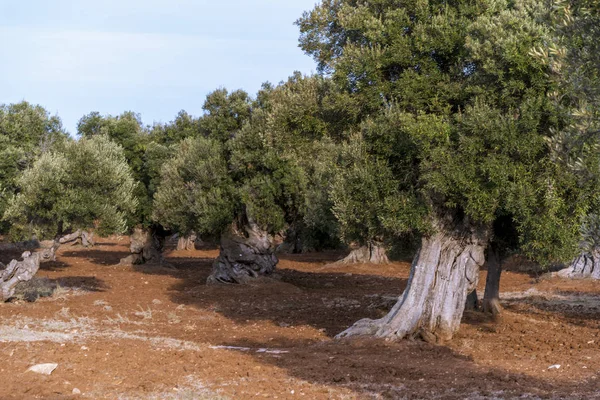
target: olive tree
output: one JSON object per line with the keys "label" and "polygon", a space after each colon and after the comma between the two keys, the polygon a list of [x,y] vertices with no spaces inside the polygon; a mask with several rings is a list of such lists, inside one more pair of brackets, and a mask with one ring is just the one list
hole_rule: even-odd
{"label": "olive tree", "polygon": [[[17,192],[17,180],[20,174],[26,169],[43,153],[63,143],[68,136],[62,127],[61,120],[56,116],[51,116],[44,108],[25,102],[15,104],[0,105],[0,217],[4,212],[10,199]],[[0,223],[0,232],[6,232],[9,227],[6,223]]]}
{"label": "olive tree", "polygon": [[301,231],[303,237],[326,237],[334,233],[334,219],[329,207],[326,181],[331,176],[327,170],[335,161],[334,145],[320,140],[328,137],[332,125],[329,121],[340,121],[331,115],[344,115],[344,110],[330,111],[327,93],[334,92],[321,77],[306,77],[296,74],[276,88],[266,83],[254,101],[238,91],[229,95],[223,90],[210,94],[207,99],[206,113],[198,123],[204,129],[202,137],[185,139],[174,151],[175,156],[164,165],[159,189],[155,196],[154,217],[158,223],[182,233],[195,232],[199,234],[221,235],[221,252],[214,264],[209,282],[242,283],[259,276],[272,273],[277,263],[271,236],[283,229]]}
{"label": "olive tree", "polygon": [[12,234],[18,237],[29,238],[34,235],[41,239],[52,239],[79,229],[88,229],[96,226],[101,234],[122,233],[128,228],[126,224],[128,215],[134,212],[137,202],[133,194],[135,184],[129,167],[124,157],[122,148],[102,135],[88,139],[83,138],[77,141],[69,141],[61,151],[53,151],[45,153],[17,179],[19,193],[12,199],[4,215],[4,219],[12,224]]}
{"label": "olive tree", "polygon": [[533,49],[544,44],[549,36],[548,13],[545,3],[534,0],[469,2],[465,1],[380,1],[367,3],[350,0],[324,0],[299,20],[301,47],[319,62],[322,70],[355,97],[367,118],[389,127],[370,138],[373,153],[386,161],[397,184],[398,197],[393,213],[407,217],[388,221],[388,227],[400,233],[415,230],[422,235],[421,246],[414,259],[407,288],[389,314],[378,320],[361,320],[339,336],[372,335],[394,339],[419,336],[427,340],[449,340],[458,329],[468,294],[475,288],[488,246],[494,239],[494,221],[501,217],[510,221],[517,233],[520,252],[543,263],[569,259],[577,247],[578,225],[590,206],[593,189],[581,182],[574,173],[555,163],[548,142],[565,123],[549,94],[559,89],[550,77],[548,65],[533,54]]}
{"label": "olive tree", "polygon": [[12,261],[0,276],[0,286],[4,301],[13,295],[15,287],[19,282],[31,279],[38,270],[40,262],[54,258],[54,253],[60,244],[73,239],[84,231],[95,227],[100,234],[121,233],[126,231],[128,215],[135,212],[137,202],[133,194],[135,186],[131,171],[125,159],[122,148],[103,136],[99,136],[89,139],[83,138],[78,141],[68,141],[60,151],[50,151],[43,154],[26,170],[17,179],[18,194],[11,198],[3,217],[11,226],[11,235],[15,238],[27,238],[50,239],[50,245],[43,246],[41,251],[23,253],[23,261]]}

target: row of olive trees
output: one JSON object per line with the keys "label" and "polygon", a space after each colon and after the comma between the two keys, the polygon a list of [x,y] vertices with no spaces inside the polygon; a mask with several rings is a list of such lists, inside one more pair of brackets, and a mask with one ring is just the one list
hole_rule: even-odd
{"label": "row of olive trees", "polygon": [[[388,315],[380,320],[362,320],[340,336],[369,335],[392,338],[420,336],[428,340],[447,340],[457,331],[468,295],[477,285],[479,269],[487,258],[490,271],[485,294],[488,308],[496,308],[502,257],[516,250],[543,265],[570,260],[577,254],[581,223],[596,212],[600,159],[595,102],[597,83],[597,14],[584,6],[552,8],[540,0],[462,2],[402,0],[359,3],[349,0],[325,0],[299,18],[301,48],[318,62],[320,75],[307,77],[297,74],[276,86],[266,84],[254,99],[243,91],[216,90],[207,97],[202,117],[194,118],[182,111],[172,123],[145,128],[134,113],[113,117],[92,113],[79,121],[79,142],[65,138],[58,123],[56,146],[38,146],[26,163],[6,179],[4,218],[16,231],[52,235],[94,224],[112,231],[138,225],[150,231],[220,236],[221,249],[208,282],[241,283],[273,271],[277,263],[271,236],[282,231],[295,251],[346,242],[365,246],[345,260],[385,262],[384,245],[404,237],[421,237],[421,245],[414,259],[408,287]],[[89,146],[118,156],[86,156]],[[90,171],[103,176],[91,180]]]}

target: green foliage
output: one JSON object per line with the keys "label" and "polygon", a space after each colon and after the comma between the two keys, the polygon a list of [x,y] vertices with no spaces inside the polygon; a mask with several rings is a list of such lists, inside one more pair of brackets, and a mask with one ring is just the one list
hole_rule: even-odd
{"label": "green foliage", "polygon": [[[325,145],[320,141],[339,131],[338,127],[352,120],[352,108],[344,104],[338,108],[336,99],[340,92],[335,89],[331,82],[321,77],[305,77],[296,73],[286,82],[276,87],[264,84],[255,101],[242,91],[229,93],[222,89],[209,94],[204,108],[206,112],[198,121],[202,137],[187,142],[175,150],[173,159],[166,164],[155,200],[154,218],[159,223],[182,232],[196,231],[201,234],[215,234],[232,222],[250,219],[269,232],[277,232],[289,226],[302,226],[305,234],[307,230],[314,230],[315,236],[324,237],[334,232],[336,224],[332,214],[328,197],[328,189],[335,158],[332,143]],[[208,172],[205,165],[219,165]]]}
{"label": "green foliage", "polygon": [[230,93],[225,89],[218,89],[208,94],[203,106],[204,116],[198,121],[200,130],[204,136],[217,140],[224,143],[249,120],[252,108],[251,99],[247,92],[240,90]]}
{"label": "green foliage", "polygon": [[[47,151],[61,145],[67,140],[67,136],[62,127],[60,119],[55,116],[50,116],[46,110],[40,106],[35,106],[25,102],[7,105],[0,105],[0,217],[4,212],[10,199],[17,192],[17,180],[22,171],[30,167],[36,158]],[[9,226],[0,223],[0,232],[5,231]]]}
{"label": "green foliage", "polygon": [[222,144],[214,139],[200,138],[189,138],[182,141],[175,149],[175,156],[165,163],[162,169],[160,186],[154,197],[154,207],[153,216],[154,220],[166,227],[184,234],[194,231],[203,234],[217,234],[231,222],[237,205],[232,181],[228,174],[227,167]]}
{"label": "green foliage", "polygon": [[349,143],[343,146],[341,153],[341,161],[338,165],[331,189],[331,198],[333,205],[333,211],[340,224],[341,238],[346,242],[358,241],[362,245],[372,241],[383,242],[383,220],[390,219],[390,205],[398,198],[397,185],[385,160],[378,159],[367,153],[362,137],[358,136],[351,139]]}
{"label": "green foliage", "polygon": [[68,142],[61,151],[46,152],[16,180],[20,192],[11,200],[3,218],[12,224],[11,232],[13,237],[27,239],[35,235],[40,238],[51,238],[71,230],[97,227],[99,234],[120,233],[125,232],[127,215],[134,212],[137,204],[133,194],[135,183],[123,153],[123,149],[104,136],[100,135],[92,138],[83,138],[78,141]]}
{"label": "green foliage", "polygon": [[167,124],[157,124],[152,127],[150,131],[150,142],[152,142],[168,146],[177,144],[184,139],[190,137],[196,137],[200,135],[199,119],[195,118],[183,110],[178,113],[175,120]]}
{"label": "green foliage", "polygon": [[134,194],[138,201],[136,213],[130,217],[129,225],[139,224],[149,225],[152,208],[152,193],[149,193],[148,188],[150,181],[146,168],[146,148],[150,140],[150,136],[144,128],[139,115],[130,111],[115,117],[110,115],[102,116],[97,112],[93,112],[81,118],[77,125],[79,137],[88,138],[101,135],[105,136],[122,147],[127,161],[132,171],[136,184]]}
{"label": "green foliage", "polygon": [[[551,31],[549,23],[550,10],[543,1],[531,0],[444,1],[382,0],[363,2],[352,0],[324,0],[299,20],[301,47],[318,62],[322,71],[330,74],[336,85],[355,98],[360,111],[364,145],[356,145],[363,161],[343,167],[335,190],[336,212],[343,223],[343,230],[363,237],[389,229],[396,232],[427,232],[431,219],[466,218],[472,223],[490,226],[498,218],[508,216],[518,231],[521,249],[543,263],[569,258],[575,247],[579,222],[592,202],[593,185],[583,183],[574,172],[554,164],[555,157],[548,145],[567,122],[564,114],[549,95],[560,90],[547,63],[531,51],[549,42]],[[581,162],[593,165],[590,157],[584,157]],[[344,190],[353,195],[339,196]]]}

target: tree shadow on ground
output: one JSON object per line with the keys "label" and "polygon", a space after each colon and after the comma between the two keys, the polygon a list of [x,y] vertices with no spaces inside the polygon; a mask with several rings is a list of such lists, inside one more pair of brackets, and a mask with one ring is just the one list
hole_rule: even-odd
{"label": "tree shadow on ground", "polygon": [[119,264],[121,259],[129,255],[129,252],[123,251],[105,251],[100,248],[96,248],[88,249],[84,248],[72,249],[61,252],[57,258],[61,256],[69,258],[82,258],[88,260],[88,261],[97,265],[104,265],[109,266]]}
{"label": "tree shadow on ground", "polygon": [[[598,386],[594,381],[585,386],[578,382],[548,380],[477,365],[474,361],[446,347],[406,341],[391,343],[379,340],[334,341],[330,338],[361,318],[377,318],[386,314],[406,285],[409,270],[403,265],[394,266],[403,271],[395,277],[378,275],[372,266],[361,273],[352,273],[324,267],[330,258],[313,255],[310,262],[305,255],[284,255],[275,279],[260,280],[248,286],[231,285],[207,286],[206,279],[211,271],[213,259],[204,252],[195,252],[193,257],[182,256],[183,252],[167,258],[170,267],[158,265],[139,265],[132,268],[146,274],[175,277],[180,281],[168,288],[173,302],[220,314],[238,325],[240,330],[234,332],[228,322],[218,321],[219,333],[207,332],[218,338],[208,343],[249,348],[244,352],[263,364],[282,369],[292,378],[290,385],[308,382],[350,390],[361,398],[444,398],[453,399],[476,398],[514,398],[526,393],[532,398],[591,398]],[[324,332],[320,337],[313,332],[304,336],[300,333],[307,326]],[[238,335],[256,322],[259,326],[252,335]],[[97,264],[105,265],[107,252],[100,252]],[[86,254],[77,254],[92,259]]]}
{"label": "tree shadow on ground", "polygon": [[525,395],[529,398],[590,398],[597,395],[598,384],[593,383],[586,387],[574,382],[539,379],[524,374],[508,372],[502,369],[478,366],[473,360],[446,347],[408,341],[390,342],[374,339],[361,339],[337,341],[329,341],[307,345],[293,341],[275,339],[268,348],[261,342],[247,340],[231,341],[225,345],[239,347],[262,363],[283,369],[292,376],[301,380],[333,387],[344,388],[366,398],[401,399],[418,399],[441,398],[446,399],[521,398]]}
{"label": "tree shadow on ground", "polygon": [[[207,285],[206,280],[211,272],[213,258],[203,257],[199,254],[199,258],[173,257],[166,259],[171,267],[145,265],[133,266],[142,273],[173,276],[181,281],[170,288],[172,300],[177,303],[215,311],[236,323],[245,324],[251,321],[271,321],[274,325],[287,326],[303,326],[308,325],[323,331],[329,336],[333,336],[361,318],[378,318],[386,314],[390,307],[394,304],[406,285],[407,279],[365,274],[346,273],[324,269],[317,271],[308,271],[291,268],[299,265],[282,262],[274,277],[257,280],[248,285]],[[319,257],[312,257],[313,264]],[[329,261],[321,259],[321,263]],[[295,255],[289,258],[295,260]]]}
{"label": "tree shadow on ground", "polygon": [[28,281],[21,282],[16,286],[15,295],[16,298],[22,298],[30,302],[34,302],[40,298],[49,297],[56,295],[60,292],[66,290],[77,292],[103,292],[110,288],[103,281],[94,277],[82,276],[71,276],[54,279],[37,276]]}
{"label": "tree shadow on ground", "polygon": [[505,299],[500,299],[505,309],[518,313],[539,316],[546,316],[551,314],[560,316],[572,324],[583,326],[587,326],[591,322],[596,322],[600,321],[600,294],[582,293],[578,291],[563,291],[556,293],[545,293],[541,292],[539,295],[533,295],[521,298]]}

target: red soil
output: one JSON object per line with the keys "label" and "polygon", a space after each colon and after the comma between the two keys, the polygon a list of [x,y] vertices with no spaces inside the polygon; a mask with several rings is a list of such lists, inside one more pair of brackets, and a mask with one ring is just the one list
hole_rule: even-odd
{"label": "red soil", "polygon": [[[332,337],[360,318],[383,316],[406,285],[410,264],[399,262],[388,265],[326,266],[340,254],[326,253],[282,257],[278,270],[279,280],[244,286],[205,286],[216,250],[174,251],[166,255],[173,268],[116,265],[127,252],[127,239],[106,239],[93,249],[65,248],[59,252],[58,261],[43,265],[39,275],[59,282],[61,289],[52,297],[32,303],[18,301],[0,305],[0,399],[142,398],[205,399],[220,398],[243,399],[257,398],[354,399],[439,398],[450,399],[511,398],[526,394],[531,398],[600,398],[600,284],[590,282],[536,279],[536,275],[518,271],[518,264],[502,275],[501,291],[508,293],[503,316],[496,322],[478,313],[468,313],[455,340],[442,346],[410,341],[394,343],[378,340],[335,341]],[[35,363],[58,363],[58,367],[49,377],[25,371]],[[480,285],[480,295],[486,278],[483,270]],[[560,369],[547,368],[560,363]],[[76,387],[82,394],[72,394]]]}

